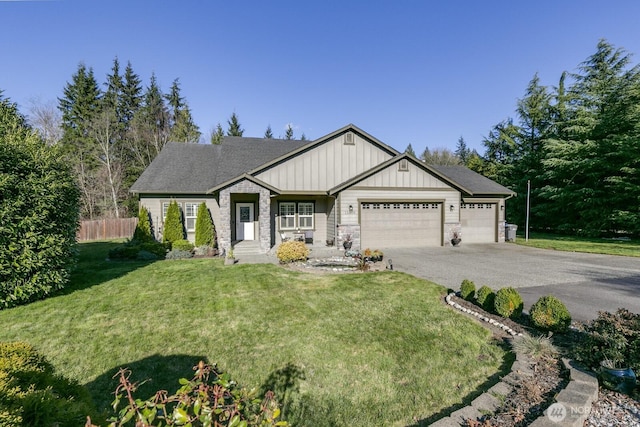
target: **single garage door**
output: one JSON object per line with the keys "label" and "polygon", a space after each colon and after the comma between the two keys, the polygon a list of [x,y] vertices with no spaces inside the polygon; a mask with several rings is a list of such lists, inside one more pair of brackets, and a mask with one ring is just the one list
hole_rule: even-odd
{"label": "single garage door", "polygon": [[462,234],[462,243],[487,243],[496,242],[497,210],[497,205],[494,203],[467,203],[461,205],[460,214]]}
{"label": "single garage door", "polygon": [[412,202],[387,202],[361,203],[361,247],[374,249],[378,248],[382,250],[386,248],[401,247],[442,246],[442,203]]}

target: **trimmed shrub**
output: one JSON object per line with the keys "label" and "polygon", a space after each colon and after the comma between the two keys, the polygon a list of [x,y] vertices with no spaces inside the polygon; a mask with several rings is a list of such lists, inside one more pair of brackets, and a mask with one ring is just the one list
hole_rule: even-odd
{"label": "trimmed shrub", "polygon": [[280,263],[288,263],[296,261],[306,261],[309,251],[304,242],[294,241],[288,241],[280,244],[276,252],[276,255]]}
{"label": "trimmed shrub", "polygon": [[185,238],[185,234],[180,209],[176,201],[172,201],[169,205],[166,216],[163,232],[163,242],[170,242],[172,243],[178,240],[182,240]]}
{"label": "trimmed shrub", "polygon": [[191,251],[194,249],[194,245],[190,242],[187,240],[183,239],[181,240],[177,240],[172,243],[172,250]]}
{"label": "trimmed shrub", "polygon": [[77,426],[84,425],[87,415],[95,415],[95,409],[92,399],[84,387],[55,373],[53,367],[29,344],[22,342],[6,342],[0,344],[0,426],[4,427],[15,426]]}
{"label": "trimmed shrub", "polygon": [[476,291],[474,282],[467,279],[464,279],[461,284],[460,291],[460,296],[464,299],[468,301],[473,301],[475,298],[475,293]]}
{"label": "trimmed shrub", "polygon": [[556,297],[550,295],[541,297],[537,302],[533,304],[530,310],[530,317],[533,324],[537,328],[544,331],[565,332],[571,324],[571,316],[565,305]]}
{"label": "trimmed shrub", "polygon": [[506,318],[516,319],[521,316],[523,309],[523,301],[519,293],[513,287],[507,287],[499,290],[496,294],[494,304],[495,312],[499,315]]}
{"label": "trimmed shrub", "polygon": [[492,312],[494,311],[495,294],[493,290],[484,284],[479,290],[478,288],[476,300],[478,305],[484,309],[485,311]]}
{"label": "trimmed shrub", "polygon": [[209,211],[204,201],[198,206],[195,229],[195,246],[199,247],[202,246],[206,246],[215,247],[215,228]]}
{"label": "trimmed shrub", "polygon": [[19,113],[16,105],[0,95],[0,310],[44,298],[65,287],[68,282],[75,260],[76,233],[78,228],[80,193],[71,167],[61,154],[59,146],[48,146],[28,126],[24,117]]}
{"label": "trimmed shrub", "polygon": [[154,241],[140,242],[135,240],[131,240],[122,245],[115,248],[109,251],[109,259],[114,260],[149,260],[164,259],[167,252],[171,245],[170,243],[162,243]]}
{"label": "trimmed shrub", "polygon": [[598,317],[590,322],[585,328],[586,337],[580,344],[576,353],[576,359],[584,363],[594,370],[598,369],[601,362],[608,361],[619,367],[629,367],[640,373],[640,315],[621,308],[614,313],[606,312],[599,312]]}
{"label": "trimmed shrub", "polygon": [[193,257],[193,253],[190,251],[181,250],[177,249],[173,249],[167,253],[165,259],[168,260],[186,259],[191,258]]}
{"label": "trimmed shrub", "polygon": [[137,241],[142,242],[154,241],[154,239],[151,226],[150,215],[147,209],[143,205],[139,211],[138,218],[138,222],[134,231],[133,240]]}

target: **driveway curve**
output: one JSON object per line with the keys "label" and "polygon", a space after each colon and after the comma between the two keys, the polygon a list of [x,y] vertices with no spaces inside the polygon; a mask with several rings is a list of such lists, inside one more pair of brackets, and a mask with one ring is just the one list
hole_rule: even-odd
{"label": "driveway curve", "polygon": [[598,311],[615,311],[621,307],[640,314],[640,258],[556,251],[532,248],[509,243],[499,244],[464,244],[458,247],[412,248],[398,248],[385,251],[385,259],[391,259],[395,270],[405,272],[437,283],[457,291],[463,279],[473,280],[477,288],[485,284],[495,290],[508,286],[516,287],[524,299],[525,312],[539,297],[550,294],[562,299],[576,321],[588,321],[597,317]]}

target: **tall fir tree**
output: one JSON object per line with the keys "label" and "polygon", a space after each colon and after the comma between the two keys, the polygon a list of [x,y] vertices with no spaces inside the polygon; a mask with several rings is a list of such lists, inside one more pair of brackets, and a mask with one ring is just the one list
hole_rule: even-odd
{"label": "tall fir tree", "polygon": [[66,84],[63,90],[64,97],[58,99],[59,103],[58,107],[62,115],[62,126],[63,134],[60,143],[62,150],[68,161],[74,168],[81,194],[81,218],[93,219],[100,215],[96,204],[101,195],[97,189],[98,182],[97,173],[99,166],[98,150],[91,134],[91,125],[99,114],[102,95],[92,69],[80,63],[76,72],[72,76],[72,80]]}
{"label": "tall fir tree", "polygon": [[212,131],[211,138],[211,144],[218,145],[216,144],[221,144],[224,137],[224,132],[222,127],[220,123],[218,123],[214,131]]}
{"label": "tall fir tree", "polygon": [[404,152],[405,153],[410,155],[414,157],[417,157],[415,152],[413,148],[411,143],[409,143]]}
{"label": "tall fir tree", "polygon": [[244,130],[242,129],[238,119],[237,113],[233,112],[229,120],[228,121],[228,125],[227,136],[243,136],[243,134]]}
{"label": "tall fir tree", "polygon": [[290,140],[293,139],[294,133],[293,129],[290,123],[289,125],[288,123],[285,134],[285,138],[286,140]]}
{"label": "tall fir tree", "polygon": [[265,132],[264,137],[266,139],[273,139],[273,134],[272,129],[270,125],[271,124],[269,124]]}
{"label": "tall fir tree", "polygon": [[72,81],[67,83],[63,91],[64,96],[58,99],[59,103],[58,107],[62,114],[62,122],[63,136],[61,142],[64,148],[67,153],[82,153],[86,151],[87,147],[90,143],[88,135],[87,125],[96,115],[99,109],[101,96],[102,95],[92,69],[87,67],[81,62],[72,77]]}
{"label": "tall fir tree", "polygon": [[463,137],[461,135],[457,142],[456,149],[453,153],[459,158],[463,165],[466,165],[468,160],[469,156],[471,153]]}

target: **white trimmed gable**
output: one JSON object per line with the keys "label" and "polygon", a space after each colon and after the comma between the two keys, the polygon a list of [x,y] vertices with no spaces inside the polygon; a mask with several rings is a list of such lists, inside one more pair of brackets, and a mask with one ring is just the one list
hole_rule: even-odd
{"label": "white trimmed gable", "polygon": [[385,168],[362,180],[354,184],[354,187],[366,187],[375,188],[379,187],[392,188],[398,188],[443,189],[452,189],[452,187],[422,168],[407,159],[402,159],[391,164]]}
{"label": "white trimmed gable", "polygon": [[307,150],[302,152],[255,175],[260,180],[282,191],[326,191],[390,159],[393,155],[383,148],[354,131],[348,130],[347,132],[334,135]]}

